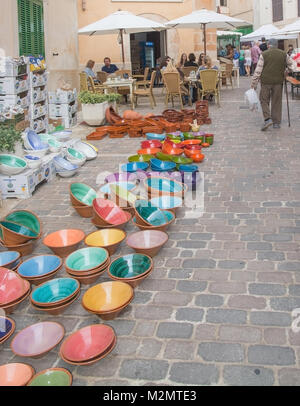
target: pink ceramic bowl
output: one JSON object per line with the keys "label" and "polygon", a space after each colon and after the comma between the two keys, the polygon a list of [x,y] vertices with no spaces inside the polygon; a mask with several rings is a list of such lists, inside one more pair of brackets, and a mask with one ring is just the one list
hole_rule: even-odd
{"label": "pink ceramic bowl", "polygon": [[112,201],[107,199],[99,198],[97,198],[93,200],[93,206],[94,210],[100,217],[101,218],[107,222],[107,223],[117,225],[123,223],[127,220],[127,217],[123,210]]}
{"label": "pink ceramic bowl", "polygon": [[24,295],[25,295],[28,289],[28,284],[26,284],[22,278],[14,272],[5,268],[0,267],[0,305],[6,305],[17,300]]}
{"label": "pink ceramic bowl", "polygon": [[65,332],[64,328],[60,323],[45,321],[47,322],[42,322],[31,325],[20,331],[14,338],[11,343],[11,348],[14,354],[18,356],[27,357],[39,357],[45,354],[51,350],[63,339]]}
{"label": "pink ceramic bowl", "polygon": [[162,247],[168,240],[168,235],[166,232],[158,230],[146,230],[142,231],[136,232],[127,237],[126,242],[129,247],[133,249],[138,253],[144,254],[148,255],[152,257],[156,255]]}
{"label": "pink ceramic bowl", "polygon": [[35,370],[29,365],[21,363],[12,363],[8,364],[0,365],[0,386],[25,386],[31,379],[35,373]]}
{"label": "pink ceramic bowl", "polygon": [[64,358],[74,362],[82,362],[90,360],[99,356],[107,350],[112,344],[115,338],[115,334],[113,329],[109,326],[101,324],[96,324],[85,327],[76,332],[72,334],[65,340],[61,346],[60,351]]}

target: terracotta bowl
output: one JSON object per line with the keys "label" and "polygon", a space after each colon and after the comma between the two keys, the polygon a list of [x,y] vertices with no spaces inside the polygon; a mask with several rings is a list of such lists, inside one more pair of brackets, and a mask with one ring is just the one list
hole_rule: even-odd
{"label": "terracotta bowl", "polygon": [[93,217],[95,221],[99,224],[106,225],[113,225],[117,226],[123,223],[127,220],[126,214],[114,201],[106,199],[98,198],[93,200]]}
{"label": "terracotta bowl", "polygon": [[33,212],[28,210],[15,210],[11,212],[5,217],[5,220],[14,222],[15,223],[25,226],[37,233],[40,238],[42,231],[42,227],[41,222],[39,218],[36,213]]}
{"label": "terracotta bowl", "polygon": [[0,252],[0,267],[3,267],[8,269],[12,269],[16,268],[19,264],[21,260],[21,255],[19,252],[15,251],[7,251],[3,252]]}
{"label": "terracotta bowl", "polygon": [[126,239],[126,244],[131,248],[135,250],[135,252],[153,257],[158,253],[163,246],[168,240],[168,234],[163,231],[155,230],[143,230],[145,231],[140,231],[129,235]]}
{"label": "terracotta bowl", "polygon": [[161,226],[148,226],[142,225],[137,223],[135,218],[133,218],[132,223],[136,226],[141,230],[151,230],[166,231],[169,226],[175,221],[175,216],[173,212],[165,210],[165,213],[169,213],[167,215],[170,220],[165,224]]}
{"label": "terracotta bowl", "polygon": [[22,255],[20,256],[25,256],[29,255],[33,252],[34,248],[35,241],[33,240],[31,240],[27,242],[28,243],[13,245],[5,245],[6,248],[10,251],[17,251]]}
{"label": "terracotta bowl", "polygon": [[201,151],[202,147],[201,145],[197,145],[191,144],[193,145],[187,145],[185,146],[185,150],[194,151],[194,152],[197,151]]}
{"label": "terracotta bowl", "polygon": [[89,186],[83,183],[74,182],[70,184],[70,196],[71,202],[73,206],[91,206],[92,204],[93,199],[96,198],[97,194],[95,190]]}
{"label": "terracotta bowl", "polygon": [[31,301],[33,305],[44,308],[55,307],[64,304],[68,302],[78,295],[80,291],[80,283],[73,278],[56,278],[41,285],[34,290],[31,295]]}
{"label": "terracotta bowl", "polygon": [[16,302],[24,296],[30,288],[30,284],[26,281],[22,279],[19,275],[12,271],[1,267],[0,270],[0,307],[2,307]]}
{"label": "terracotta bowl", "polygon": [[71,386],[73,379],[72,375],[67,369],[63,368],[48,368],[34,375],[27,385],[28,386]]}
{"label": "terracotta bowl", "polygon": [[106,248],[110,255],[111,255],[115,252],[117,248],[126,237],[126,232],[116,228],[111,229],[104,229],[93,232],[88,235],[85,239],[85,245],[93,247],[101,247]]}
{"label": "terracotta bowl", "polygon": [[137,151],[138,156],[139,155],[145,155],[143,154],[150,155],[154,155],[161,151],[161,148],[143,148]]}
{"label": "terracotta bowl", "polygon": [[183,146],[198,145],[199,145],[203,142],[201,140],[193,139],[186,139],[188,140],[184,140],[182,143]]}
{"label": "terracotta bowl", "polygon": [[[97,268],[91,270],[85,271],[76,272],[66,268],[67,273],[73,278],[77,279],[80,281],[78,278],[98,275],[99,276],[103,273],[105,272],[110,263],[110,258],[108,258],[108,260],[102,265]],[[84,281],[86,280],[84,279],[83,279]]]}
{"label": "terracotta bowl", "polygon": [[39,283],[46,281],[51,275],[51,279],[57,271],[58,272],[62,265],[62,261],[61,258],[55,255],[40,255],[28,259],[23,262],[18,268],[17,272],[22,278],[26,279],[31,282],[37,281],[38,279]]}
{"label": "terracotta bowl", "polygon": [[26,386],[27,384],[32,378],[35,373],[33,367],[27,364],[19,363],[10,363],[8,364],[4,364],[0,366],[0,386]]}
{"label": "terracotta bowl", "polygon": [[87,218],[91,218],[93,215],[93,210],[92,206],[73,206],[77,213],[82,217]]}
{"label": "terracotta bowl", "polygon": [[[117,227],[120,229],[125,229],[126,226],[132,218],[132,215],[129,210],[126,209],[125,211],[127,219],[122,223],[118,224]],[[104,225],[99,222],[98,224],[98,218],[97,220],[95,216],[94,218],[91,219],[91,221],[96,227],[101,229],[106,228],[115,228],[117,226],[107,224],[105,225]],[[134,213],[134,208],[132,208],[132,209]]]}
{"label": "terracotta bowl", "polygon": [[171,196],[183,197],[188,187],[180,182],[163,177],[152,177],[144,180],[144,185],[148,193],[153,197],[166,195]]}
{"label": "terracotta bowl", "polygon": [[136,220],[138,224],[149,226],[158,226],[166,224],[168,220],[165,214],[161,209],[156,206],[152,206],[150,202],[147,200],[142,200],[144,199],[136,201],[135,208]]}
{"label": "terracotta bowl", "polygon": [[18,306],[20,304],[25,300],[26,300],[28,296],[29,296],[31,291],[30,286],[30,285],[28,282],[29,287],[27,292],[26,292],[24,296],[21,297],[21,298],[14,302],[9,304],[3,305],[1,305],[1,307],[5,312],[5,314],[10,314],[14,312],[14,311]]}
{"label": "terracotta bowl", "polygon": [[77,300],[80,295],[80,292],[78,292],[77,295],[65,303],[56,306],[46,307],[41,307],[36,305],[31,302],[31,306],[36,310],[42,311],[51,315],[55,315],[53,316],[59,315],[64,312],[65,309],[70,306],[73,302]]}
{"label": "terracotta bowl", "polygon": [[108,251],[104,248],[96,247],[87,247],[89,248],[84,248],[76,251],[69,255],[66,259],[65,264],[66,270],[71,272],[73,274],[80,276],[86,276],[89,271],[98,270],[108,263],[109,259],[109,255]]}
{"label": "terracotta bowl", "polygon": [[11,245],[16,245],[23,244],[29,241],[30,240],[38,239],[39,238],[39,234],[25,226],[9,221],[4,220],[0,222],[1,227],[2,231],[3,239],[4,244]]}
{"label": "terracotta bowl", "polygon": [[77,249],[82,240],[84,239],[85,235],[83,231],[79,229],[62,229],[64,230],[59,230],[48,235],[43,239],[43,244],[50,248],[53,252],[61,257],[66,257],[72,252]]}
{"label": "terracotta bowl", "polygon": [[65,329],[61,324],[54,322],[44,321],[46,322],[40,322],[29,326],[20,331],[14,338],[11,343],[11,348],[14,354],[18,356],[25,357],[40,357],[44,355],[53,349],[56,345],[60,343],[63,338],[65,333]]}
{"label": "terracotta bowl", "polygon": [[202,151],[198,151],[201,153],[196,153],[191,155],[191,157],[195,163],[199,163],[203,161],[205,157],[205,155],[200,152]]}
{"label": "terracotta bowl", "polygon": [[94,284],[99,278],[105,272],[107,268],[105,268],[100,271],[96,273],[86,276],[76,276],[72,275],[72,277],[80,282],[81,284],[86,285]]}
{"label": "terracotta bowl", "polygon": [[147,140],[142,142],[141,143],[141,147],[142,149],[153,148],[162,148],[162,144],[163,145],[159,140]]}
{"label": "terracotta bowl", "polygon": [[0,345],[3,343],[14,333],[15,329],[15,324],[14,320],[7,317],[0,317]]}

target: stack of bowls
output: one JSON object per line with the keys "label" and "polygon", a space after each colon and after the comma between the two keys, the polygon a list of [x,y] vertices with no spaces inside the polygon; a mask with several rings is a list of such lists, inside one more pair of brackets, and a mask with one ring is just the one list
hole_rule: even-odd
{"label": "stack of bowls", "polygon": [[78,170],[79,166],[74,164],[73,164],[67,160],[59,156],[57,156],[53,159],[56,170],[56,173],[60,175],[62,177],[70,177],[74,175]]}
{"label": "stack of bowls", "polygon": [[150,201],[144,200],[138,200],[135,205],[135,214],[137,224],[148,226],[152,226],[156,227],[161,226],[166,224],[168,220],[165,214],[166,213],[156,206],[152,206]]}
{"label": "stack of bowls", "polygon": [[0,317],[0,345],[2,344],[14,333],[15,329],[15,321],[7,317]]}
{"label": "stack of bowls", "polygon": [[0,223],[2,234],[2,239],[5,246],[10,247],[27,243],[31,240],[35,240],[39,238],[38,233],[27,227],[13,222],[12,221],[2,220]]}
{"label": "stack of bowls", "polygon": [[71,147],[67,148],[66,157],[68,161],[75,165],[82,166],[86,161],[86,156],[81,152],[73,148],[69,148]]}
{"label": "stack of bowls", "polygon": [[54,348],[60,343],[64,336],[65,330],[63,326],[59,323],[55,322],[45,321],[46,322],[41,322],[28,326],[16,334],[10,345],[13,353],[18,356],[24,357],[39,358],[43,356]]}
{"label": "stack of bowls", "polygon": [[128,284],[123,282],[117,281],[112,281],[108,282],[104,282],[96,285],[87,290],[84,295],[82,299],[82,305],[84,309],[93,314],[97,315],[101,318],[105,320],[111,320],[115,318],[124,308],[128,306],[133,299],[134,295],[133,288]]}
{"label": "stack of bowls", "polygon": [[29,296],[30,292],[30,283],[22,278],[14,272],[5,268],[0,268],[0,307],[4,310],[6,314],[12,313],[18,305],[22,302]]}
{"label": "stack of bowls", "polygon": [[176,163],[167,161],[165,161],[154,158],[155,159],[151,159],[150,163],[151,165],[151,169],[154,171],[158,171],[162,172],[167,171],[171,171],[175,169],[176,167]]}
{"label": "stack of bowls", "polygon": [[0,267],[3,267],[11,270],[15,270],[21,262],[21,255],[19,252],[15,251],[6,251],[0,253]]}
{"label": "stack of bowls", "polygon": [[80,283],[76,280],[72,278],[58,278],[44,283],[38,287],[32,292],[30,300],[33,307],[37,310],[43,311],[52,315],[56,315],[60,314],[79,297],[80,293]]}
{"label": "stack of bowls", "polygon": [[132,221],[134,225],[138,227],[141,230],[153,230],[166,231],[169,226],[175,221],[175,215],[173,212],[166,210],[164,210],[164,214],[166,218],[166,223],[162,225],[158,226],[143,225],[143,224],[138,223],[136,217],[134,217]]}
{"label": "stack of bowls", "polygon": [[97,324],[84,327],[69,336],[62,344],[60,348],[60,357],[66,362],[73,365],[90,365],[107,356],[112,351],[116,344],[116,336],[112,327],[101,324]]}
{"label": "stack of bowls", "polygon": [[27,167],[27,163],[24,159],[12,154],[0,154],[0,172],[1,174],[9,176],[16,175],[24,171]]}
{"label": "stack of bowls", "polygon": [[7,364],[0,365],[0,387],[7,386],[26,386],[32,378],[36,371],[29,365],[21,363],[11,363]]}
{"label": "stack of bowls", "polygon": [[93,207],[93,215],[92,222],[96,227],[101,228],[114,228],[112,227],[124,228],[129,221],[130,221],[132,217],[130,213],[123,210],[116,204],[112,201],[107,199],[97,198],[93,200],[92,209]]}
{"label": "stack of bowls", "polygon": [[25,149],[26,155],[32,155],[41,158],[46,155],[49,149],[49,147],[48,143],[42,141],[39,135],[34,132],[34,131],[30,130],[26,132],[25,132],[23,136],[22,136]]}
{"label": "stack of bowls", "polygon": [[71,203],[79,215],[83,217],[88,218],[92,217],[93,213],[92,202],[96,198],[97,194],[95,190],[89,186],[83,183],[73,182],[70,186],[70,197]]}
{"label": "stack of bowls", "polygon": [[84,239],[85,235],[83,231],[79,229],[63,229],[49,234],[43,239],[43,244],[49,248],[57,255],[61,257],[67,257],[71,253],[77,249],[83,239]]}
{"label": "stack of bowls", "polygon": [[130,255],[121,256],[114,260],[111,264],[108,270],[108,274],[110,278],[116,281],[126,282],[133,288],[139,285],[143,280],[149,276],[153,269],[153,262],[150,256],[143,254],[128,254]]}
{"label": "stack of bowls", "polygon": [[120,229],[114,228],[107,228],[109,229],[104,229],[93,232],[88,235],[85,239],[85,245],[92,247],[98,247],[105,248],[109,252],[109,256],[113,254],[121,243],[126,237],[126,232]]}
{"label": "stack of bowls", "polygon": [[81,152],[86,158],[86,160],[91,160],[96,158],[98,149],[91,144],[88,143],[80,140],[79,140],[75,142],[74,147],[77,151]]}
{"label": "stack of bowls", "polygon": [[25,155],[24,158],[26,162],[28,167],[31,169],[36,169],[40,167],[42,163],[42,159],[36,156],[30,155]]}
{"label": "stack of bowls", "polygon": [[17,272],[22,278],[35,285],[39,285],[53,278],[54,275],[58,272],[62,265],[62,260],[59,256],[53,255],[40,255],[31,258],[25,261],[18,267]]}
{"label": "stack of bowls", "polygon": [[145,230],[143,231],[139,231],[132,234],[128,236],[126,240],[126,244],[136,252],[140,254],[144,254],[153,257],[159,252],[163,245],[167,243],[169,237],[167,233],[163,231],[155,230]]}
{"label": "stack of bowls", "polygon": [[[146,162],[130,162],[126,164],[124,164],[121,166],[121,170],[124,172],[131,172],[129,173],[135,172],[139,170],[146,170],[148,167],[148,163]],[[151,151],[149,154],[146,155],[152,154]]]}
{"label": "stack of bowls", "polygon": [[110,259],[108,251],[106,249],[98,247],[88,247],[76,251],[71,254],[66,258],[65,265],[66,270],[71,276],[79,281],[84,284],[90,284],[95,282],[99,277],[99,276],[105,272],[110,263]]}
{"label": "stack of bowls", "polygon": [[67,369],[63,368],[49,368],[42,371],[33,376],[33,377],[26,386],[71,386],[73,379],[72,375]]}
{"label": "stack of bowls", "polygon": [[146,154],[142,155],[133,155],[128,158],[128,161],[131,162],[149,162],[152,158],[156,157],[154,155]]}

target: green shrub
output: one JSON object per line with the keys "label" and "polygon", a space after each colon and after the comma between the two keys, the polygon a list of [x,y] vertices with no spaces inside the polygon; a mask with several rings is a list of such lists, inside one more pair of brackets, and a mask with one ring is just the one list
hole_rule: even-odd
{"label": "green shrub", "polygon": [[116,93],[103,94],[90,92],[91,91],[84,91],[80,92],[78,97],[79,101],[83,104],[96,104],[106,102],[113,102],[118,101],[120,100],[122,96],[120,94]]}
{"label": "green shrub", "polygon": [[21,132],[16,130],[13,125],[9,126],[6,125],[1,123],[0,126],[0,151],[3,152],[1,151],[15,152],[15,146],[17,142],[21,142],[22,141]]}

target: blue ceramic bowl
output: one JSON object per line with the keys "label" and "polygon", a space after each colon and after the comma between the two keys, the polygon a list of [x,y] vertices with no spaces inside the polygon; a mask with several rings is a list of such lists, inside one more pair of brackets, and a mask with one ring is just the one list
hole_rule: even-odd
{"label": "blue ceramic bowl", "polygon": [[139,170],[146,170],[148,167],[148,163],[144,162],[132,162],[130,163],[124,164],[121,166],[121,170],[124,172],[135,172]]}
{"label": "blue ceramic bowl", "polygon": [[21,254],[19,252],[15,251],[8,251],[4,252],[1,252],[0,255],[0,266],[3,267],[10,269],[12,269],[16,267],[20,261]]}
{"label": "blue ceramic bowl", "polygon": [[146,136],[147,140],[155,140],[164,141],[166,137],[166,135],[164,134],[148,133],[146,133]]}
{"label": "blue ceramic bowl", "polygon": [[22,277],[27,278],[35,278],[44,276],[59,269],[62,264],[62,259],[55,255],[38,255],[40,256],[33,257],[25,261],[20,265],[18,269],[18,274]]}
{"label": "blue ceramic bowl", "polygon": [[0,317],[0,340],[1,340],[7,335],[8,335],[15,326],[13,326],[13,324],[8,318],[4,317]]}
{"label": "blue ceramic bowl", "polygon": [[179,171],[184,172],[194,172],[198,171],[198,169],[197,165],[181,165],[183,164],[179,165]]}
{"label": "blue ceramic bowl", "polygon": [[163,178],[158,178],[152,177],[154,178],[149,178],[145,180],[146,186],[156,190],[159,191],[169,193],[178,193],[182,192],[183,188],[183,186],[179,183],[177,183],[171,180]]}
{"label": "blue ceramic bowl", "polygon": [[159,226],[163,225],[167,223],[167,219],[165,215],[165,212],[161,211],[158,207],[152,206],[150,202],[146,200],[137,200],[135,204],[135,208],[138,215],[144,220],[148,223],[153,226]]}
{"label": "blue ceramic bowl", "polygon": [[42,306],[54,304],[58,304],[66,301],[75,294],[80,288],[80,283],[76,279],[70,278],[56,278],[44,283],[35,289],[32,294],[31,297],[32,302],[38,305]]}
{"label": "blue ceramic bowl", "polygon": [[127,190],[132,191],[136,186],[136,184],[132,182],[111,182],[113,183],[108,183],[103,186],[100,188],[100,192],[104,193],[105,194],[109,194],[111,193],[110,188],[110,184],[111,184],[122,187],[123,188]]}
{"label": "blue ceramic bowl", "polygon": [[39,150],[46,149],[49,147],[48,144],[42,142],[39,136],[35,132],[30,130],[27,134],[27,139],[32,149]]}
{"label": "blue ceramic bowl", "polygon": [[27,155],[23,157],[29,160],[36,161],[40,160],[40,158],[36,156]]}
{"label": "blue ceramic bowl", "polygon": [[161,197],[156,197],[151,199],[150,202],[152,205],[158,207],[163,210],[167,210],[175,208],[180,207],[183,205],[183,201],[182,198],[178,197],[170,196],[159,196]]}
{"label": "blue ceramic bowl", "polygon": [[162,161],[158,159],[155,158],[150,160],[151,166],[152,169],[157,170],[166,171],[170,171],[176,168],[176,163],[168,161]]}
{"label": "blue ceramic bowl", "polygon": [[72,171],[79,168],[79,166],[71,163],[67,160],[59,156],[58,156],[54,158],[54,162],[55,166],[58,171]]}

